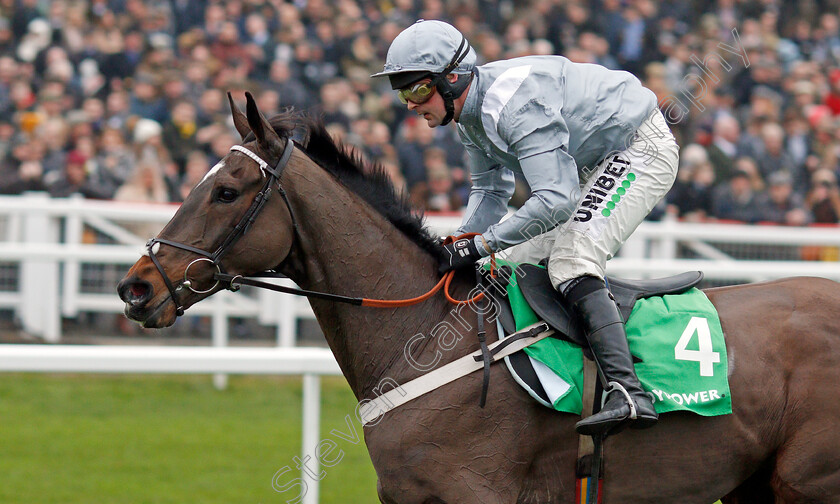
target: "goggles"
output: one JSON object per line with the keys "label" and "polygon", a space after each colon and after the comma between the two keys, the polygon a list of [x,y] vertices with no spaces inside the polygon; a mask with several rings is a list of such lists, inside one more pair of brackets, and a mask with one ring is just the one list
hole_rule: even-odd
{"label": "goggles", "polygon": [[415,104],[422,104],[429,100],[433,94],[435,87],[431,82],[424,82],[400,89],[397,93],[399,99],[403,104],[407,104],[409,101]]}

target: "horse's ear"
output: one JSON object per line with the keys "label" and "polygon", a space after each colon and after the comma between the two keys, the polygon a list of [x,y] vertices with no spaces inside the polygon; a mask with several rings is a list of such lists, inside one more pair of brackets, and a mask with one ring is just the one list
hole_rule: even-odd
{"label": "horse's ear", "polygon": [[262,113],[258,109],[256,102],[250,92],[246,92],[246,105],[247,119],[251,130],[255,135],[259,146],[265,149],[267,152],[279,155],[282,150],[283,146],[279,136]]}
{"label": "horse's ear", "polygon": [[234,124],[234,125],[242,140],[244,140],[247,135],[251,131],[248,125],[248,120],[244,113],[241,111],[235,103],[230,92],[227,93]]}

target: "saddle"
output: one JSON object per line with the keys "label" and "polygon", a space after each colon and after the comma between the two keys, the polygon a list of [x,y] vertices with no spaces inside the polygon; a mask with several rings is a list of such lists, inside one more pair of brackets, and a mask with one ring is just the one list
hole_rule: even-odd
{"label": "saddle", "polygon": [[[499,310],[497,320],[506,334],[515,333],[516,329],[513,313],[504,288],[506,279],[515,278],[525,299],[537,316],[557,332],[553,336],[581,346],[586,357],[592,359],[586,338],[559,292],[554,289],[546,269],[532,264],[520,264],[513,271],[510,266],[501,266],[497,279],[490,283],[496,287],[484,289],[494,300]],[[703,272],[693,271],[659,279],[631,280],[607,277],[606,283],[614,298],[624,321],[628,319],[637,300],[655,296],[682,293],[699,284],[703,278]],[[517,352],[507,357],[511,370],[520,380],[524,381],[535,395],[549,403],[548,395],[542,387],[530,360],[525,352]]]}

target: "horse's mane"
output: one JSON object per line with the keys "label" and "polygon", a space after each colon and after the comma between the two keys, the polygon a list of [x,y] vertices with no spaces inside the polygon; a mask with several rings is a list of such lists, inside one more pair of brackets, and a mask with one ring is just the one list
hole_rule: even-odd
{"label": "horse's mane", "polygon": [[423,249],[436,257],[440,254],[441,248],[425,226],[422,213],[413,213],[407,196],[398,194],[384,168],[376,162],[365,169],[365,163],[360,152],[354,149],[348,150],[340,143],[336,143],[327,130],[322,119],[289,110],[270,118],[269,122],[281,137],[290,138],[296,130],[302,133],[299,144],[308,157],[369,204],[411,240]]}

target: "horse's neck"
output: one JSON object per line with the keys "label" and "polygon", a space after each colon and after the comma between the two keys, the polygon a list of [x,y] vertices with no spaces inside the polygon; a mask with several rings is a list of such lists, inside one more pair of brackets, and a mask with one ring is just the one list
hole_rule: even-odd
{"label": "horse's neck", "polygon": [[[292,255],[292,267],[287,273],[297,284],[306,289],[357,297],[384,299],[402,299],[413,298],[430,290],[439,280],[434,259],[399,231],[376,211],[321,170],[314,170],[294,177],[295,190],[289,192],[298,220],[298,239]],[[358,398],[371,395],[371,391],[384,379],[401,382],[417,374],[404,355],[406,345],[414,335],[431,335],[432,328],[447,316],[451,307],[440,294],[420,304],[404,308],[384,309],[355,306],[341,303],[311,299],[310,303],[328,342],[347,380]],[[419,356],[434,349],[420,341],[411,348]]]}

